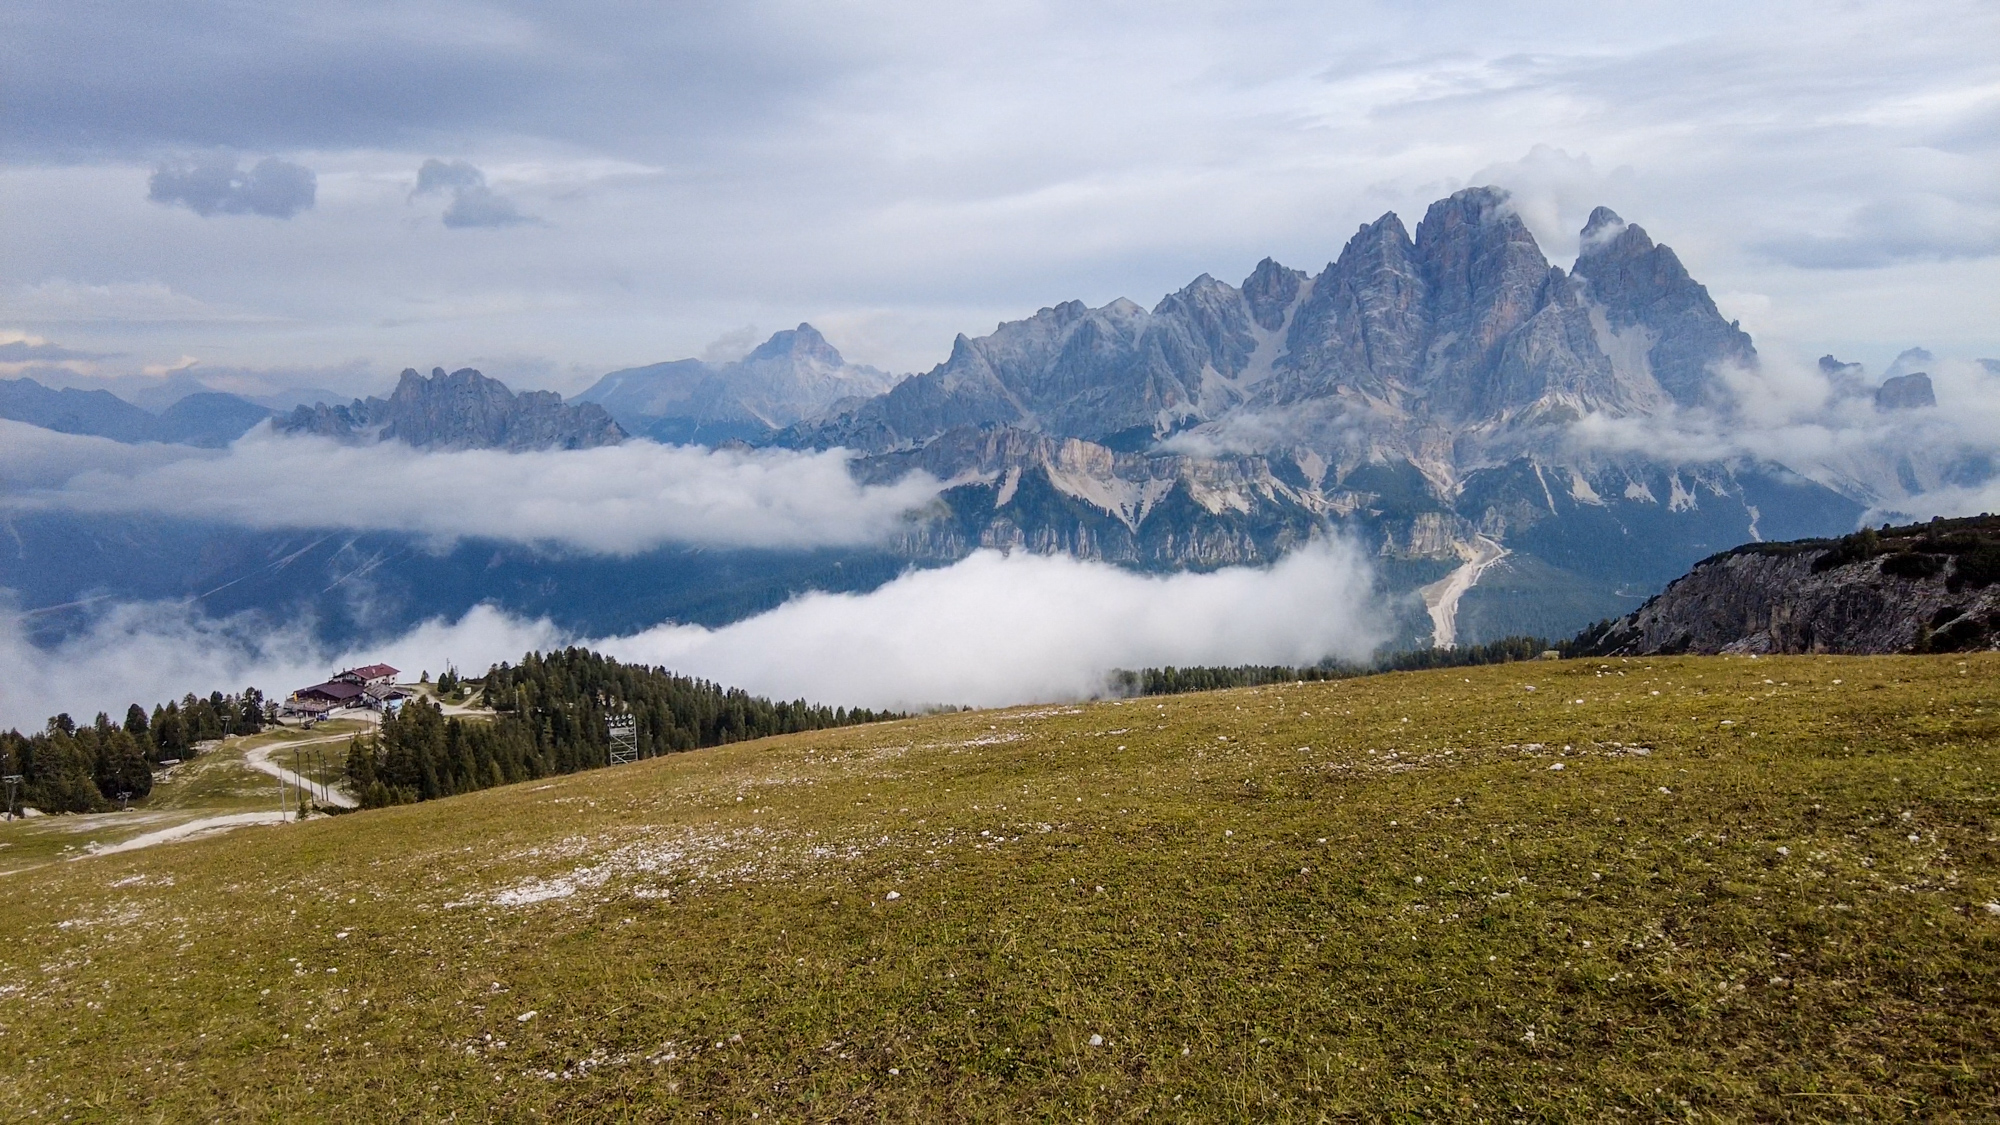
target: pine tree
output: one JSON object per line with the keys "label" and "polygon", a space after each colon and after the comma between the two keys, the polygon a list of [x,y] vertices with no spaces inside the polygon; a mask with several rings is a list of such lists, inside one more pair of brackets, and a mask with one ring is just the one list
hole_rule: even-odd
{"label": "pine tree", "polygon": [[159,760],[163,761],[187,758],[189,748],[189,740],[178,705],[170,702],[155,717],[152,724],[152,734]]}

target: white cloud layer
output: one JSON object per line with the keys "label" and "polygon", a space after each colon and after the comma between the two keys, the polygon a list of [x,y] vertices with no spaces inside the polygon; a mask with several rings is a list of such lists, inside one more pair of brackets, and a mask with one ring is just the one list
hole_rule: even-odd
{"label": "white cloud layer", "polygon": [[532,650],[579,642],[627,661],[654,664],[776,697],[882,708],[954,704],[994,705],[1087,697],[1101,690],[1108,670],[1173,664],[1306,663],[1328,656],[1362,659],[1386,636],[1367,561],[1348,543],[1330,540],[1294,553],[1273,567],[1151,577],[1072,558],[980,552],[948,568],[912,572],[867,594],[806,594],[760,616],[715,629],[667,625],[626,637],[593,640],[565,637],[546,622],[524,622],[483,606],[454,622],[431,622],[393,641],[344,652],[325,651],[303,628],[269,631],[255,618],[210,621],[183,604],[121,605],[102,612],[91,629],[49,650],[31,644],[19,618],[0,619],[0,726],[36,727],[59,710],[81,717],[181,695],[254,685],[278,698],[341,667],[381,660],[406,670],[439,671],[448,660],[469,673]]}
{"label": "white cloud layer", "polygon": [[189,693],[234,692],[253,685],[275,700],[346,667],[384,661],[414,674],[428,669],[434,677],[449,660],[468,672],[562,643],[555,629],[545,621],[524,623],[489,607],[477,607],[456,622],[431,621],[392,641],[348,652],[326,649],[303,626],[275,629],[255,615],[218,620],[202,616],[183,602],[115,605],[100,612],[89,630],[47,649],[33,644],[17,616],[0,617],[0,728],[40,729],[47,718],[64,711],[83,722],[101,710],[119,718],[130,703],[151,706]]}
{"label": "white cloud layer", "polygon": [[225,450],[205,454],[182,447],[130,446],[0,420],[0,476],[10,483],[0,507],[69,509],[88,512],[170,515],[264,528],[323,528],[409,532],[448,541],[470,536],[561,545],[588,552],[627,555],[668,543],[737,547],[782,548],[862,544],[882,540],[938,492],[938,482],[918,473],[884,486],[861,486],[848,474],[846,454],[701,449],[636,441],[590,450],[509,453],[494,451],[423,452],[396,442],[351,447],[323,438],[278,435],[261,426]]}
{"label": "white cloud layer", "polygon": [[670,625],[600,643],[603,650],[629,661],[665,665],[765,694],[870,706],[915,707],[936,704],[992,705],[1082,697],[1100,689],[1107,670],[1177,664],[1312,663],[1326,656],[1365,658],[1386,635],[1364,557],[1348,543],[1336,540],[1308,546],[1267,569],[1238,568],[1203,574],[1143,575],[1069,557],[979,552],[946,569],[913,572],[866,594],[808,594],[759,616],[715,629]]}
{"label": "white cloud layer", "polygon": [[[1726,410],[1678,410],[1662,416],[1615,419],[1591,414],[1572,427],[1572,438],[1583,449],[1672,461],[1731,461],[1745,459],[1777,463],[1872,506],[1869,519],[1963,515],[2000,510],[2000,373],[1976,361],[1925,359],[1911,368],[1928,374],[1938,405],[1931,408],[1878,410],[1871,393],[1882,375],[1832,373],[1767,356],[1758,371],[1719,371],[1735,400]],[[1901,364],[1889,367],[1887,374],[1904,373]]]}

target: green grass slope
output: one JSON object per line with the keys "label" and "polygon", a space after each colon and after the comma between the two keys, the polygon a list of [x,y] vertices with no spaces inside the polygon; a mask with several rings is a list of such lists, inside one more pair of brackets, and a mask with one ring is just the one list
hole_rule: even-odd
{"label": "green grass slope", "polygon": [[1990,1120],[2000,1113],[2000,791],[2000,656],[1906,658],[1671,659],[1517,664],[1087,705],[948,715],[741,744],[433,802],[51,865],[0,879],[0,1118],[132,1120],[937,1119],[1574,1120]]}

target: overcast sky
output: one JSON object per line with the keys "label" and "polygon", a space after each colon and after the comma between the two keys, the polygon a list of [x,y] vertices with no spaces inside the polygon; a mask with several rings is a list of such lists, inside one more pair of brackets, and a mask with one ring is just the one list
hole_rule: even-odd
{"label": "overcast sky", "polygon": [[1956,356],[2000,355],[2000,5],[1964,0],[1875,3],[1273,3],[705,4],[437,2],[207,4],[128,0],[20,0],[0,8],[0,331],[0,376],[51,365],[110,375],[195,365],[244,390],[285,383],[364,390],[405,367],[476,365],[513,383],[573,392],[614,367],[704,353],[715,340],[812,321],[853,360],[907,372],[941,361],[953,340],[1068,298],[1153,301],[1204,271],[1238,282],[1263,255],[1316,271],[1360,223],[1394,209],[1413,224],[1429,201],[1473,182],[1510,186],[1553,259],[1566,266],[1588,208],[1604,202],[1671,245],[1765,349],[1883,363],[1911,344]]}

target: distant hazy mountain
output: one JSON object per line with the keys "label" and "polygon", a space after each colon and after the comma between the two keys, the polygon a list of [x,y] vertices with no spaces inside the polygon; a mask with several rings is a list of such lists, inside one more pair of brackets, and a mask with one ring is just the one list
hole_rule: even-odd
{"label": "distant hazy mountain", "polygon": [[224,447],[273,412],[233,394],[210,392],[191,393],[172,404],[163,414],[155,415],[104,390],[51,389],[30,378],[0,380],[0,417],[64,432],[104,437],[123,442],[167,442],[214,448]]}
{"label": "distant hazy mountain", "polygon": [[0,416],[67,433],[96,435],[126,442],[158,440],[159,418],[103,390],[85,391],[72,388],[53,389],[26,377],[0,381]]}
{"label": "distant hazy mountain", "polygon": [[249,429],[273,414],[272,410],[236,395],[217,392],[202,392],[185,396],[161,414],[161,431],[167,441],[206,447],[224,447]]}
{"label": "distant hazy mountain", "polygon": [[794,329],[777,333],[741,360],[718,365],[687,359],[612,372],[576,399],[601,404],[627,431],[666,442],[715,445],[728,440],[764,441],[776,432],[850,401],[855,403],[888,390],[897,379],[873,367],[850,364],[808,323]]}
{"label": "distant hazy mountain", "polygon": [[588,448],[619,443],[628,436],[601,406],[593,403],[566,404],[554,391],[512,392],[502,383],[469,368],[447,374],[439,367],[428,378],[406,368],[389,399],[358,399],[345,406],[301,406],[275,423],[281,431],[329,436],[346,441],[400,441],[418,448],[435,450],[496,449],[515,451]]}

